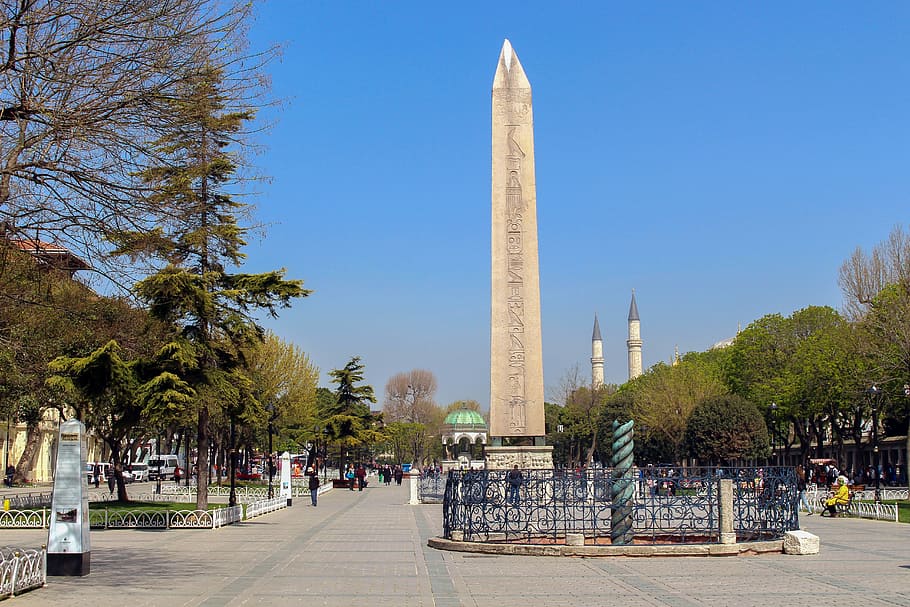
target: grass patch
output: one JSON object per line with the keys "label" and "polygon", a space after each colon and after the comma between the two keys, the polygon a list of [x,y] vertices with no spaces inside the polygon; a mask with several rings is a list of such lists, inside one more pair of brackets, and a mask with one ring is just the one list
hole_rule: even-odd
{"label": "grass patch", "polygon": [[[196,510],[196,503],[188,502],[170,502],[116,501],[99,501],[89,503],[90,510],[102,510],[107,509],[111,511],[153,511],[176,510]],[[209,502],[208,507],[209,511],[219,508],[226,507],[226,504],[213,503]]]}

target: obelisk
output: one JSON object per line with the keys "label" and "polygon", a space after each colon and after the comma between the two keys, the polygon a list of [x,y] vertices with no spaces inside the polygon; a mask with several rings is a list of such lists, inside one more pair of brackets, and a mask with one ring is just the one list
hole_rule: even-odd
{"label": "obelisk", "polygon": [[[486,451],[488,468],[510,468],[516,464],[524,468],[552,467],[552,447],[544,447],[545,428],[541,333],[536,193],[531,86],[509,40],[504,41],[492,87],[492,264],[490,432],[492,440]],[[510,438],[511,445],[503,445],[503,438]]]}

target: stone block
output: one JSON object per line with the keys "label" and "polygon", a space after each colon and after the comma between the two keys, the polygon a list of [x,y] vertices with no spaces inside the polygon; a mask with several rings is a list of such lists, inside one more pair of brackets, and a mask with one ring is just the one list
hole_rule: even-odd
{"label": "stone block", "polygon": [[454,541],[463,541],[464,537],[464,534],[462,530],[452,530],[451,533],[451,540]]}
{"label": "stone block", "polygon": [[585,546],[585,538],[584,534],[578,533],[568,533],[566,536],[566,546]]}
{"label": "stone block", "polygon": [[810,555],[819,553],[820,545],[820,541],[819,537],[806,531],[800,530],[787,532],[785,535],[783,545],[784,554],[799,555]]}

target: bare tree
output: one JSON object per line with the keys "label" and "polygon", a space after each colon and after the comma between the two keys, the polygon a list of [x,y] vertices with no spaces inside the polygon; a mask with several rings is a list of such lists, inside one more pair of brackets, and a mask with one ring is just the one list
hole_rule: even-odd
{"label": "bare tree", "polygon": [[435,376],[428,370],[417,369],[404,373],[399,373],[390,378],[386,385],[386,393],[383,405],[384,416],[387,422],[402,422],[415,424],[415,431],[413,435],[413,452],[415,461],[421,461],[425,443],[438,429],[441,413],[434,401],[437,384]]}
{"label": "bare tree", "polygon": [[437,380],[431,371],[420,369],[416,369],[405,373],[398,373],[388,380],[385,390],[386,394],[383,406],[385,416],[388,421],[401,421],[413,423],[425,423],[431,419],[429,413],[435,406],[434,398],[437,387]]}
{"label": "bare tree", "polygon": [[847,317],[854,320],[864,317],[868,312],[875,297],[889,284],[895,284],[905,280],[910,280],[910,235],[898,224],[892,230],[887,240],[878,244],[868,254],[858,247],[840,268],[838,282],[844,296],[844,312]]}
{"label": "bare tree", "polygon": [[102,259],[99,236],[111,229],[146,230],[169,220],[167,210],[151,202],[138,175],[158,158],[149,143],[172,129],[171,109],[180,84],[202,64],[213,65],[234,76],[228,88],[241,98],[261,84],[254,77],[263,57],[245,56],[244,29],[251,5],[231,0],[131,0],[123,3],[104,0],[0,0],[0,225],[34,238],[36,234],[61,241],[98,264]]}

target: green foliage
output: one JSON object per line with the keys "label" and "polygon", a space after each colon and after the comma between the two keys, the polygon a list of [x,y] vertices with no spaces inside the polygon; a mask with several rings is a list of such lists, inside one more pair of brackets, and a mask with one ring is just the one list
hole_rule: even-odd
{"label": "green foliage", "polygon": [[635,420],[636,459],[640,463],[676,463],[685,455],[684,435],[687,421],[697,406],[706,400],[726,394],[728,389],[721,379],[721,371],[716,357],[688,355],[674,365],[658,364],[625,386],[617,397],[627,402],[630,417]]}
{"label": "green foliage", "polygon": [[737,395],[727,394],[707,399],[696,407],[689,418],[685,430],[685,443],[688,453],[703,463],[718,464],[729,464],[738,459],[768,457],[770,450],[767,429],[764,419],[756,406]]}

